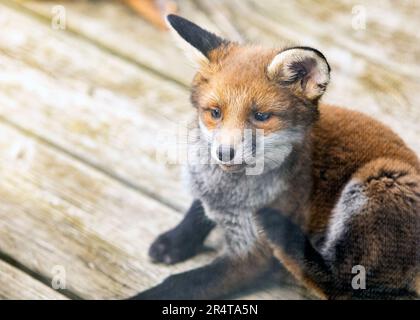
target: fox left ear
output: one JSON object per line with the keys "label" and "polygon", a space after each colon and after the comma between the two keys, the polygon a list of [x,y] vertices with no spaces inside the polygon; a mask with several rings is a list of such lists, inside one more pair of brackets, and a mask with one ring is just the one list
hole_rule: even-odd
{"label": "fox left ear", "polygon": [[293,92],[298,95],[311,101],[316,102],[322,96],[325,91],[330,79],[330,67],[326,59],[322,53],[315,49],[308,47],[293,47],[278,53],[267,67],[267,74],[270,79],[276,81],[284,86],[290,87]]}
{"label": "fox left ear", "polygon": [[[194,61],[201,61],[208,62],[210,59],[210,53],[215,49],[230,42],[202,28],[190,21],[174,14],[169,14],[166,18],[168,24],[171,30],[175,31],[177,35],[183,39],[181,46],[186,52],[188,56],[192,57]],[[187,46],[184,44],[190,44]]]}

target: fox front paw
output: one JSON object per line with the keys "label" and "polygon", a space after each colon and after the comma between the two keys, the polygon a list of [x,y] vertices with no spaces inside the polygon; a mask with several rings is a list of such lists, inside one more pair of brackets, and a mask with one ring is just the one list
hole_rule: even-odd
{"label": "fox front paw", "polygon": [[202,243],[197,243],[192,239],[185,237],[176,228],[162,234],[154,241],[149,250],[149,255],[154,262],[163,263],[168,265],[177,263],[185,260],[197,254],[203,247]]}

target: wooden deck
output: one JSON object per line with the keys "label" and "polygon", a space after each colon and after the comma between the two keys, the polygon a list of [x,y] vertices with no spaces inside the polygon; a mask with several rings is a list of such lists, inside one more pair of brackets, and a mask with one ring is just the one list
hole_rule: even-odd
{"label": "wooden deck", "polygon": [[[157,235],[176,224],[191,199],[180,184],[179,166],[164,164],[165,149],[155,140],[162,127],[169,132],[176,130],[178,123],[188,120],[193,112],[188,103],[188,87],[193,71],[168,34],[152,27],[118,1],[0,1],[0,298],[12,299],[125,298],[156,283],[169,274],[204,264],[216,255],[215,250],[186,262],[170,267],[152,264],[147,257],[148,246]],[[369,1],[363,7],[366,11],[366,29],[357,30],[352,23],[359,1],[285,1],[233,0],[225,1],[179,1],[181,14],[227,37],[237,40],[249,40],[268,45],[295,43],[315,46],[326,54],[333,68],[331,85],[323,100],[368,113],[388,124],[420,155],[420,54],[419,24],[420,8],[417,1]],[[277,299],[296,299],[308,296],[297,286],[286,279],[273,286],[260,286],[234,298]],[[54,30],[51,26],[52,6],[62,4],[66,10],[66,30]],[[215,248],[220,245],[216,233],[208,243]],[[58,278],[66,289],[53,290]]]}

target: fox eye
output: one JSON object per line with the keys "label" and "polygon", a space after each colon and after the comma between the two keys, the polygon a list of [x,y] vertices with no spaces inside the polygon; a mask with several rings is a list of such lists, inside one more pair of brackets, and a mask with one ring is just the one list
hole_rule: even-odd
{"label": "fox eye", "polygon": [[261,122],[268,120],[271,116],[271,113],[265,113],[259,112],[255,112],[254,115],[254,119]]}
{"label": "fox eye", "polygon": [[221,112],[219,108],[215,108],[211,110],[211,114],[212,118],[217,119],[219,119],[221,116]]}

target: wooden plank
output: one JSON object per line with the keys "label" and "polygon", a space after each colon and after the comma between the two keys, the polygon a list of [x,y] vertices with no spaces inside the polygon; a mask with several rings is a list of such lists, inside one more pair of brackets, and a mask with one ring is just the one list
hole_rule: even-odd
{"label": "wooden plank", "polygon": [[41,283],[27,274],[3,261],[0,260],[0,300],[8,299],[9,300],[63,300],[67,298],[57,291]]}
{"label": "wooden plank", "polygon": [[[344,20],[327,23],[323,17],[336,11],[334,5],[321,5],[314,1],[247,1],[234,0],[223,3],[223,9],[237,27],[246,34],[247,39],[270,46],[277,45],[281,46],[293,44],[314,46],[324,52],[332,67],[332,80],[322,101],[364,112],[385,123],[398,133],[416,152],[420,155],[420,126],[420,112],[417,106],[420,105],[420,84],[415,57],[419,56],[418,41],[412,41],[401,49],[397,42],[381,40],[380,45],[376,45],[375,38],[380,29],[389,30],[386,18],[381,22],[380,15],[382,6],[369,5],[366,9],[374,26],[368,26],[362,36],[363,49],[357,46],[355,31],[351,31],[351,4],[341,7],[339,2],[335,2],[341,15],[348,15],[348,20]],[[414,13],[407,13],[407,7],[402,6],[406,10],[398,9],[395,3],[396,8],[387,15],[395,15],[394,20],[406,18],[409,25],[413,25],[420,27],[417,17]],[[209,8],[213,2],[208,0],[199,0],[207,5],[202,8],[210,13]],[[392,58],[384,57],[384,43],[392,54]],[[412,59],[405,59],[408,54]],[[399,59],[393,59],[398,55]],[[402,39],[407,39],[402,35]]]}
{"label": "wooden plank", "polygon": [[[417,124],[420,119],[418,108],[416,108],[420,101],[418,92],[420,91],[418,81],[411,81],[395,74],[391,73],[370,65],[366,65],[362,60],[345,55],[342,51],[338,51],[333,48],[330,56],[333,61],[333,80],[324,101],[335,103],[366,112],[387,123],[395,130],[418,152],[420,151],[420,143],[418,138],[420,129]],[[281,40],[281,36],[267,36],[265,32],[258,32],[262,39],[268,42],[273,43],[275,37]],[[364,65],[363,70],[360,74],[352,74],[353,65],[355,70],[359,66]],[[252,30],[252,24],[247,23],[248,29]],[[351,68],[343,69],[346,64],[352,66]],[[263,18],[260,18],[259,25],[264,25],[262,22]],[[276,30],[281,29],[272,27],[272,30]],[[237,9],[242,8],[239,5]]]}
{"label": "wooden plank", "polygon": [[[214,257],[214,253],[199,256],[187,262],[172,266],[167,266],[152,264],[147,257],[147,249],[152,240],[162,231],[175,225],[182,216],[158,202],[123,186],[114,180],[30,137],[23,135],[16,130],[0,124],[0,180],[0,251],[10,256],[33,272],[40,274],[43,278],[52,279],[57,266],[65,270],[66,289],[72,294],[82,298],[121,298],[129,296],[156,283],[169,274],[201,265]],[[280,284],[275,290],[277,296],[289,296],[290,287],[282,288]],[[209,247],[218,245],[209,241]],[[255,298],[260,298],[258,293],[253,293]],[[265,292],[262,297],[268,297]]]}
{"label": "wooden plank", "polygon": [[[161,32],[143,20],[126,6],[118,1],[103,1],[99,4],[91,1],[38,1],[17,0],[4,2],[15,2],[41,15],[49,22],[52,16],[52,8],[57,5],[62,5],[66,9],[67,17],[67,29],[88,38],[93,42],[114,53],[141,66],[155,70],[159,74],[170,78],[187,86],[190,84],[194,71],[189,61],[184,58],[183,54],[175,44],[170,33]],[[199,11],[193,1],[183,1],[179,3],[182,12],[190,12],[194,14],[195,21],[225,36],[235,40],[240,40],[241,36],[232,24],[222,16],[217,17],[215,22]]]}
{"label": "wooden plank", "polygon": [[[22,138],[11,151],[12,159],[6,159],[5,163],[13,163],[12,169],[4,171],[12,175],[5,179],[1,191],[4,234],[0,248],[34,271],[48,278],[52,276],[52,268],[56,265],[62,265],[67,269],[69,290],[75,295],[92,298],[107,297],[123,297],[148,286],[172,272],[197,265],[210,258],[202,256],[192,262],[173,267],[157,267],[147,262],[146,252],[150,243],[157,234],[174,225],[179,218],[170,210],[145,197],[135,200],[137,192],[128,191],[110,178],[98,179],[96,171],[86,168],[81,171],[78,161],[70,160],[40,144]],[[106,59],[95,49],[51,32],[48,28],[41,27],[11,10],[4,8],[7,12],[9,28],[13,27],[17,35],[24,37],[26,41],[11,43],[12,39],[4,38],[0,63],[4,71],[0,80],[3,89],[0,95],[2,117],[64,148],[82,159],[86,149],[90,150],[85,160],[98,166],[96,161],[105,161],[107,165],[135,146],[137,139],[125,136],[129,130],[141,135],[143,139],[153,141],[157,130],[152,123],[158,116],[144,106],[145,111],[132,106],[125,96],[94,95],[87,94],[82,80],[86,79],[104,91],[113,85],[110,74],[101,73],[103,80],[99,83],[85,71],[79,61],[97,62],[98,73],[101,66],[114,63],[123,70],[117,59]],[[146,167],[151,173],[140,171],[146,184],[155,184],[165,173],[164,169]],[[121,118],[123,124],[103,141],[102,121],[107,118],[110,126],[115,126]],[[38,167],[22,165],[24,172],[18,173],[14,157],[25,159],[29,157]],[[32,34],[41,37],[40,29],[48,39],[46,47],[34,47],[37,38],[25,38]],[[83,59],[63,54],[76,45],[82,46]],[[110,140],[120,151],[110,158],[106,152]],[[50,63],[41,63],[47,58],[42,54],[57,47],[62,54],[53,54],[47,59]],[[6,132],[2,134],[4,144],[17,139]],[[132,222],[142,217],[141,213],[149,216],[141,221],[144,228],[139,228]],[[59,67],[71,64],[73,72],[63,70],[59,77]],[[141,162],[145,156],[143,148],[134,159]],[[121,211],[130,206],[125,220]],[[36,237],[36,241],[28,241],[26,234]],[[20,214],[10,217],[7,213],[11,210]],[[279,296],[286,294],[281,287],[277,289]],[[54,99],[47,96],[51,92],[61,99]],[[171,188],[180,199],[179,188]],[[139,111],[142,125],[135,121]],[[38,52],[29,58],[25,52]],[[100,192],[105,188],[111,190],[105,195]],[[151,135],[144,135],[148,125]],[[170,92],[173,88],[159,85]],[[168,186],[176,178],[167,179]],[[131,168],[131,177],[138,174]],[[48,186],[50,191],[40,191]],[[153,213],[155,209],[163,216]],[[150,76],[147,81],[156,81]],[[124,226],[131,226],[136,229],[128,229]],[[169,127],[168,122],[163,122],[164,126]],[[146,234],[145,229],[154,231]],[[152,172],[159,172],[157,178]],[[131,121],[138,123],[132,127]],[[171,106],[167,113],[173,112]],[[45,225],[44,220],[52,223]],[[80,127],[84,130],[73,130]]]}
{"label": "wooden plank", "polygon": [[[188,62],[183,62],[180,58],[182,53],[174,46],[169,46],[164,50],[162,50],[161,44],[171,42],[169,33],[158,32],[149,24],[141,19],[125,5],[118,1],[104,1],[99,4],[88,1],[68,1],[44,2],[33,1],[29,2],[25,1],[16,1],[21,3],[26,7],[30,8],[40,13],[50,22],[52,15],[52,7],[56,5],[63,5],[66,10],[67,19],[66,17],[67,30],[79,33],[80,30],[85,30],[84,35],[105,49],[108,50],[148,68],[152,68],[162,75],[168,76],[181,82],[186,85],[190,82],[193,72],[192,68],[188,68]],[[101,23],[105,20],[116,22],[117,23]],[[85,19],[85,14],[89,11],[89,19]],[[124,50],[119,50],[122,43],[124,44]],[[161,52],[157,56],[155,52]]]}
{"label": "wooden plank", "polygon": [[157,78],[68,34],[55,31],[43,24],[1,5],[2,18],[0,22],[2,30],[14,30],[0,34],[0,63],[2,70],[0,77],[0,116],[28,130],[127,183],[162,200],[181,210],[189,205],[190,198],[181,186],[179,180],[179,166],[168,163],[177,159],[168,153],[177,146],[170,138],[176,138],[177,132],[184,127],[193,112],[188,102],[188,93],[177,86]]}
{"label": "wooden plank", "polygon": [[[236,32],[241,37],[269,45],[283,45],[292,42],[315,46],[325,52],[333,67],[332,82],[323,101],[344,106],[367,113],[391,126],[416,152],[420,154],[420,128],[418,124],[420,120],[420,112],[417,107],[420,103],[420,83],[417,70],[418,50],[417,41],[410,40],[419,36],[415,32],[418,28],[405,27],[398,29],[396,23],[389,25],[390,21],[406,19],[409,26],[419,25],[415,14],[419,9],[415,4],[397,5],[389,13],[383,5],[367,5],[368,23],[367,29],[362,32],[351,30],[351,10],[356,3],[350,2],[339,2],[335,5],[320,5],[315,1],[288,2],[268,1],[232,1],[228,2],[202,0],[193,3],[189,1],[182,2],[180,13],[218,32],[224,25],[213,26],[214,16],[217,12],[229,20],[235,32],[229,32],[234,38]],[[153,29],[143,29],[154,34],[158,42],[158,46],[152,41],[134,41],[144,33],[136,29],[135,24],[142,28],[142,22],[119,5],[109,1],[105,8],[90,2],[78,1],[64,4],[73,20],[72,30],[97,42],[116,46],[121,55],[131,51],[125,47],[136,45],[138,51],[154,48],[149,54],[161,61],[165,68],[160,71],[170,73],[170,66],[175,62],[162,55],[166,50],[173,51],[171,41],[163,41],[162,34]],[[25,1],[25,6],[47,17],[51,16],[51,2],[43,2]],[[189,83],[183,78],[184,72],[173,72],[170,76],[184,83]],[[384,37],[390,37],[387,31],[392,29],[393,41],[385,41]],[[182,64],[185,59],[174,53],[173,58]],[[143,62],[148,66],[157,70],[153,63],[144,58]],[[337,11],[341,20],[334,19],[330,13]],[[184,65],[183,70],[187,72],[189,80],[192,72]],[[385,11],[390,18],[381,20],[381,16]],[[401,42],[410,39],[401,51]],[[124,39],[116,40],[123,33]],[[375,40],[378,33],[380,41]],[[100,14],[91,14],[103,10]],[[95,32],[99,29],[107,32]],[[137,58],[130,56],[131,60]]]}
{"label": "wooden plank", "polygon": [[[414,2],[407,1],[402,4],[378,1],[360,3],[354,0],[342,0],[327,4],[312,0],[288,1],[276,1],[270,0],[260,1],[252,0],[218,1],[200,0],[198,1],[184,1],[180,3],[180,13],[222,34],[237,40],[245,37],[258,41],[262,33],[273,33],[279,35],[277,41],[285,41],[325,44],[341,48],[392,71],[419,79],[420,68],[417,64],[420,53],[418,42],[419,36],[416,32],[419,26],[418,17],[420,6]],[[176,55],[172,47],[161,51],[161,40],[168,40],[163,34],[157,32],[118,3],[112,2],[99,4],[86,1],[71,3],[60,1],[71,13],[70,28],[137,61],[142,61],[166,74],[170,74],[177,79],[181,79],[184,72],[173,72],[165,52],[170,51],[170,56]],[[49,18],[51,17],[51,7],[58,3],[50,1],[32,1],[17,1]],[[366,28],[358,29],[354,27],[353,19],[360,8],[366,13]],[[146,51],[149,55],[140,57],[136,52]],[[133,41],[140,36],[144,37],[144,42]],[[124,35],[124,39],[114,37],[114,35]],[[152,61],[160,56],[160,63]],[[133,45],[138,48],[133,50]],[[104,31],[98,34],[98,30]],[[163,62],[164,68],[160,66]]]}
{"label": "wooden plank", "polygon": [[[236,0],[224,2],[226,11],[237,12],[233,16],[238,24],[254,25],[257,29],[266,31],[259,34],[273,34],[294,42],[304,43],[324,48],[332,47],[367,61],[391,72],[419,80],[420,68],[417,62],[420,57],[419,35],[416,31],[420,26],[418,17],[420,13],[420,7],[418,3],[407,1],[400,3],[389,1],[366,1],[344,0],[327,3],[321,3],[311,0],[283,1],[267,0],[263,1],[251,0],[243,1]],[[364,23],[357,19],[357,15],[366,17]],[[245,13],[250,19],[240,19]],[[209,2],[209,0],[198,0],[202,2]]]}
{"label": "wooden plank", "polygon": [[[187,113],[187,93],[179,88],[154,78],[120,59],[104,53],[79,38],[52,30],[2,6],[1,18],[14,33],[2,32],[0,63],[2,91],[0,95],[1,116],[6,120],[26,129],[107,173],[159,197],[160,190],[166,190],[161,197],[182,205],[188,202],[181,199],[175,170],[156,164],[155,152],[162,147],[155,148],[156,134],[161,127],[171,127],[171,119],[183,118]],[[155,235],[170,225],[157,225],[169,217],[172,211],[145,197],[139,200],[137,193],[69,158],[39,144],[42,148],[40,163],[44,163],[39,170],[28,169],[26,161],[20,162],[15,160],[28,154],[15,147],[10,152],[13,156],[4,160],[2,167],[10,169],[4,185],[0,187],[2,219],[8,222],[7,235],[0,234],[8,253],[19,256],[20,261],[42,274],[51,277],[53,265],[70,266],[70,290],[83,297],[122,297],[150,285],[175,268],[163,267],[155,273],[156,266],[144,263],[147,246]],[[412,145],[418,143],[418,116],[411,107],[415,106],[417,86],[411,82],[396,81],[386,73],[377,73],[374,66],[364,79],[370,91],[360,85],[356,85],[349,70],[334,74],[335,80],[340,77],[342,81],[327,94],[341,101],[350,101],[349,105],[369,112],[397,128]],[[133,230],[134,212],[142,208],[142,228]],[[21,163],[23,172],[20,176],[16,174],[15,162]],[[144,228],[157,228],[143,239]],[[123,75],[126,71],[130,80],[122,87]],[[156,207],[163,215],[149,217]],[[17,137],[5,134],[5,144]],[[32,244],[27,235],[34,235],[39,241]],[[148,94],[157,95],[157,99],[141,97]],[[144,84],[145,88],[136,95],[136,90]],[[111,66],[111,73],[103,66]],[[101,192],[103,185],[108,192]],[[41,149],[35,142],[35,150]],[[179,217],[171,220],[175,224]],[[132,89],[125,89],[134,83]]]}
{"label": "wooden plank", "polygon": [[[10,256],[31,270],[50,280],[54,275],[54,267],[61,266],[65,268],[67,288],[70,292],[85,298],[111,298],[124,297],[149,286],[169,273],[193,266],[195,261],[171,267],[155,265],[148,261],[147,250],[150,243],[161,231],[175,225],[182,216],[157,202],[121,185],[112,179],[69,157],[10,128],[0,125],[0,144],[2,151],[0,158],[0,175],[2,182],[0,186],[0,251]],[[209,258],[203,256],[196,259],[195,264],[199,263]]]}

